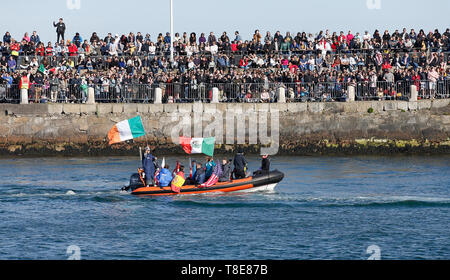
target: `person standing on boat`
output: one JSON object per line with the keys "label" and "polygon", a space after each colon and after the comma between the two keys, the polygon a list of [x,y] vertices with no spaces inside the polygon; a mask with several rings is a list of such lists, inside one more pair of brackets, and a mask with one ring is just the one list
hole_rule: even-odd
{"label": "person standing on boat", "polygon": [[142,162],[143,168],[145,173],[146,183],[147,187],[151,186],[149,185],[155,186],[155,164],[156,158],[152,155],[150,147],[146,147]]}
{"label": "person standing on boat", "polygon": [[239,148],[238,152],[235,156],[234,161],[234,175],[235,179],[242,179],[246,177],[246,170],[245,170],[248,163],[244,156],[244,153],[242,149],[243,148]]}

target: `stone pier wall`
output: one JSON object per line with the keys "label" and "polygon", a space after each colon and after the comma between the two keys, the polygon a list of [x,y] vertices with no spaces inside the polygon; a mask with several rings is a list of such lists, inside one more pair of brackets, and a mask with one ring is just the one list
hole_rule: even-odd
{"label": "stone pier wall", "polygon": [[[245,122],[247,128],[256,125],[261,126],[262,117],[267,117],[269,136],[272,128],[270,118],[279,117],[279,154],[299,155],[344,154],[450,154],[450,100],[425,100],[415,102],[400,101],[331,103],[242,104],[96,104],[92,105],[76,104],[36,104],[22,105],[0,104],[0,155],[27,155],[31,156],[56,155],[72,156],[83,155],[135,155],[139,147],[147,143],[162,153],[182,153],[181,148],[173,142],[172,135],[176,129],[191,133],[193,137],[210,136],[218,137],[217,153],[231,151],[236,146],[226,141],[230,136],[227,120],[230,114],[235,118],[233,132],[235,136],[239,129],[239,122]],[[148,136],[134,141],[112,146],[108,145],[106,135],[116,122],[141,115]],[[259,153],[262,143],[251,143],[248,138],[244,147],[248,152]]]}

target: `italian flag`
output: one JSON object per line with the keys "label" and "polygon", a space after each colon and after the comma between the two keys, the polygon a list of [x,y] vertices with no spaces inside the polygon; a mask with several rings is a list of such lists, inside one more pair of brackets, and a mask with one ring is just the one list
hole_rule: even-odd
{"label": "italian flag", "polygon": [[214,154],[215,143],[215,139],[214,137],[210,138],[196,138],[180,137],[180,143],[184,150],[187,154],[199,154],[203,153],[204,154],[212,157]]}
{"label": "italian flag", "polygon": [[110,145],[137,138],[140,137],[145,136],[145,132],[141,118],[142,117],[138,116],[134,118],[124,121],[118,123],[109,131],[108,136]]}

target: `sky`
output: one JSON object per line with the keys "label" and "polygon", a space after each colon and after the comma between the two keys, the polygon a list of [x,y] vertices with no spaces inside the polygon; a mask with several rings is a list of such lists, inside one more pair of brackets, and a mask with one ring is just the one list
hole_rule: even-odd
{"label": "sky", "polygon": [[[288,31],[295,34],[299,32],[316,33],[321,30],[361,32],[368,30],[372,34],[375,29],[391,31],[414,28],[418,30],[423,28],[427,32],[438,28],[441,32],[450,27],[450,0],[346,0],[342,1],[322,0],[228,0],[224,1],[208,0],[174,0],[174,32],[203,32],[208,35],[210,31],[220,35],[225,31],[234,36],[234,31],[239,30],[244,39],[249,39],[257,28],[264,34],[268,31],[275,32],[279,30],[284,34]],[[8,30],[15,39],[21,39],[26,31],[30,34],[36,29],[42,41],[56,41],[56,31],[51,23],[62,17],[67,26],[66,39],[72,39],[76,31],[85,39],[89,39],[93,32],[97,32],[102,39],[109,32],[116,34],[127,34],[133,32],[149,33],[154,40],[158,34],[168,32],[170,28],[169,16],[170,12],[169,0],[41,0],[37,1],[27,0],[14,0],[1,3],[0,31],[1,37]],[[79,10],[75,4],[70,10],[68,2],[75,3],[80,2]],[[369,6],[367,2],[374,3]]]}

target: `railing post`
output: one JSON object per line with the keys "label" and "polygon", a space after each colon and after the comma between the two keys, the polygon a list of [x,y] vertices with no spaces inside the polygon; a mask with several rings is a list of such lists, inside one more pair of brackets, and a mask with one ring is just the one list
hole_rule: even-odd
{"label": "railing post", "polygon": [[286,103],[286,89],[283,87],[279,87],[277,90],[277,102],[280,103]]}
{"label": "railing post", "polygon": [[88,90],[88,98],[86,103],[89,104],[95,104],[95,91],[93,87],[89,87]]}
{"label": "railing post", "polygon": [[418,93],[417,86],[415,85],[411,85],[410,88],[411,96],[409,100],[410,101],[414,102],[418,100]]}
{"label": "railing post", "polygon": [[211,103],[215,104],[219,103],[219,89],[217,87],[213,87],[215,88],[212,88],[212,98]]}
{"label": "railing post", "polygon": [[155,89],[155,95],[154,104],[162,104],[162,89],[159,87]]}
{"label": "railing post", "polygon": [[29,103],[28,96],[28,89],[21,89],[20,92],[20,104],[27,104]]}
{"label": "railing post", "polygon": [[356,93],[356,89],[354,85],[349,85],[348,88],[348,97],[347,102],[353,102],[355,101]]}

